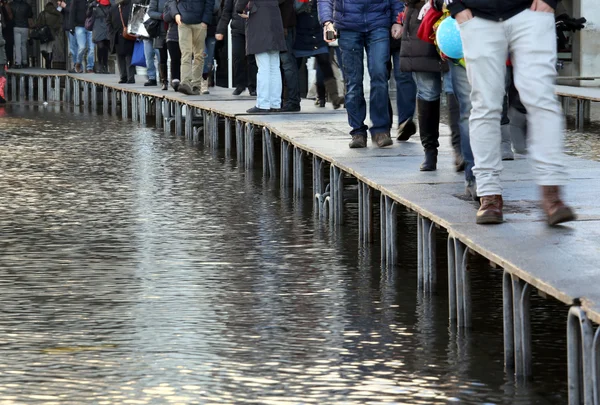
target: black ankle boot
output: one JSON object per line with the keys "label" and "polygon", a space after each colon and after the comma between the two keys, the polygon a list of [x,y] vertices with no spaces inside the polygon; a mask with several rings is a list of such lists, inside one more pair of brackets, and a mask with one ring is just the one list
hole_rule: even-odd
{"label": "black ankle boot", "polygon": [[418,111],[419,132],[422,145],[425,151],[425,160],[421,166],[421,171],[434,171],[437,167],[437,150],[439,146],[439,132],[440,110],[440,100],[432,101],[428,101],[417,99]]}

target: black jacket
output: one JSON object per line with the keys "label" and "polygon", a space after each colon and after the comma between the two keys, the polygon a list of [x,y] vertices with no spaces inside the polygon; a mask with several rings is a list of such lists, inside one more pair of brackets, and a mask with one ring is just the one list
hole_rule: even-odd
{"label": "black jacket", "polygon": [[234,10],[235,6],[235,0],[224,0],[222,4],[223,5],[220,20],[219,20],[216,32],[219,34],[226,35],[227,33],[227,26],[231,20],[231,30],[233,35],[245,35],[245,28],[246,24],[245,20],[238,15]]}
{"label": "black jacket", "polygon": [[[135,41],[128,40],[122,37],[123,27],[127,26],[131,14],[132,6],[132,0],[125,0],[117,4],[111,6],[109,17],[107,19],[107,24],[110,38],[111,50],[119,55],[132,55]],[[119,6],[122,8],[122,20]]]}
{"label": "black jacket", "polygon": [[[532,0],[446,0],[447,6],[453,17],[460,12],[468,8],[472,11],[473,15],[485,19],[499,21],[506,20],[512,17],[528,8],[532,6]],[[559,0],[543,0],[550,6],[555,9]]]}
{"label": "black jacket", "polygon": [[319,21],[318,12],[317,0],[314,0],[312,6],[311,13],[303,13],[297,14],[296,37],[294,47],[294,49],[308,51],[314,51],[323,47],[327,46],[327,44],[323,38],[323,28]]}
{"label": "black jacket", "polygon": [[[285,51],[287,50],[280,10],[278,0],[252,0],[251,5],[255,10],[251,12],[247,23],[246,32],[246,53],[249,55],[254,55],[270,51]],[[238,0],[236,3],[236,12],[243,13],[251,0]]]}
{"label": "black jacket", "polygon": [[203,23],[210,25],[213,19],[213,14],[214,0],[180,0],[176,2],[169,2],[171,9],[171,14],[174,18],[177,14],[181,14],[181,21],[186,24],[198,24]]}
{"label": "black jacket", "polygon": [[26,2],[22,0],[16,0],[10,5],[12,10],[13,18],[13,26],[19,28],[29,28],[29,20],[33,18],[33,12],[31,6]]}
{"label": "black jacket", "polygon": [[[294,5],[294,0],[282,0],[284,1],[279,1],[282,20],[283,25],[284,29],[296,27],[297,22],[296,15]],[[316,7],[316,3],[312,6]]]}
{"label": "black jacket", "polygon": [[69,12],[69,27],[72,29],[76,27],[85,27],[85,22],[88,5],[86,0],[71,0]]}
{"label": "black jacket", "polygon": [[448,66],[441,58],[434,45],[419,39],[417,35],[421,22],[418,18],[419,13],[425,2],[424,0],[408,0],[405,8],[404,29],[402,36],[400,52],[400,65],[401,71],[408,72],[444,72],[448,71]]}

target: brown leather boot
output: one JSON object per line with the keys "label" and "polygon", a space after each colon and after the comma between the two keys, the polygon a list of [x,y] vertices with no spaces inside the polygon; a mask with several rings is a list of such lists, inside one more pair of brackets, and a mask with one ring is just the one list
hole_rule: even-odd
{"label": "brown leather boot", "polygon": [[558,224],[575,220],[576,216],[571,208],[564,204],[560,197],[560,187],[556,186],[542,186],[542,206],[547,216],[547,221],[550,226],[553,226]]}
{"label": "brown leather boot", "polygon": [[477,213],[476,222],[478,224],[499,224],[503,222],[503,215],[502,211],[503,207],[503,200],[501,195],[492,195],[490,196],[484,196],[480,198],[481,203],[480,207]]}

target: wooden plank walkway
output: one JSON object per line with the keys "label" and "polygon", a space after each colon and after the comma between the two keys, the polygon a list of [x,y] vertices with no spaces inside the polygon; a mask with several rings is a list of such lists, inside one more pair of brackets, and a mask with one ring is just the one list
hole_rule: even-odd
{"label": "wooden plank walkway", "polygon": [[[370,141],[367,149],[348,149],[348,128],[345,111],[317,108],[310,100],[303,100],[303,113],[249,115],[244,112],[255,104],[251,97],[233,97],[227,89],[211,89],[210,95],[192,97],[140,85],[118,85],[114,75],[75,75],[77,79],[124,94],[145,95],[154,100],[164,100],[180,106],[187,105],[240,123],[268,129],[283,145],[280,160],[284,159],[284,146],[288,145],[313,159],[313,171],[317,162],[326,162],[332,166],[331,179],[335,178],[337,170],[357,179],[363,196],[371,189],[382,194],[382,218],[392,213],[394,204],[405,206],[419,215],[420,249],[420,271],[429,265],[421,256],[428,255],[435,259],[427,249],[425,230],[436,224],[448,231],[450,248],[461,254],[466,247],[505,269],[505,277],[513,277],[513,290],[506,286],[511,295],[522,293],[514,286],[515,280],[530,286],[569,305],[580,307],[591,321],[600,325],[600,163],[573,157],[566,157],[572,178],[565,190],[566,201],[574,207],[579,217],[577,221],[555,228],[547,227],[538,203],[539,196],[533,172],[525,158],[518,155],[515,161],[504,162],[503,180],[505,205],[505,223],[497,226],[479,226],[474,223],[477,205],[464,197],[464,175],[454,173],[448,128],[443,125],[438,171],[425,173],[418,171],[424,154],[418,136],[384,149],[374,148]],[[395,231],[382,221],[383,253],[387,252]],[[449,264],[449,271],[454,271],[458,281],[462,274],[458,262]],[[526,305],[521,302],[505,308],[505,317],[512,317],[513,306]],[[336,185],[331,181],[331,198],[336,199]],[[460,327],[461,303],[458,298],[458,321]],[[591,341],[584,351],[591,357]],[[366,203],[360,207],[364,212],[372,206]],[[585,369],[586,378],[591,379],[591,370]],[[271,138],[263,138],[263,146]],[[315,183],[313,193],[319,188]],[[522,338],[515,336],[515,342]],[[458,288],[457,295],[463,294]]]}

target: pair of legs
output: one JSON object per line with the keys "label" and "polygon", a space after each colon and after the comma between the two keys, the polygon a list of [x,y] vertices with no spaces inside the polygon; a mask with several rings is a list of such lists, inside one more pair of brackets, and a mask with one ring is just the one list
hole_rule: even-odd
{"label": "pair of legs", "polygon": [[295,111],[299,111],[301,98],[300,97],[298,71],[298,67],[296,59],[292,51],[295,40],[295,28],[288,28],[286,37],[285,38],[288,51],[280,53],[281,67],[283,71],[287,93],[286,101],[284,106],[284,110]]}
{"label": "pair of legs", "polygon": [[345,100],[349,123],[352,129],[350,133],[353,137],[350,147],[365,147],[368,127],[364,123],[366,116],[366,103],[363,86],[364,68],[364,53],[366,49],[368,68],[371,80],[370,99],[370,116],[373,124],[370,130],[372,136],[379,146],[388,146],[392,143],[389,137],[389,130],[391,126],[391,117],[388,107],[389,98],[388,85],[388,74],[386,65],[390,58],[390,37],[389,30],[385,28],[380,28],[367,32],[360,32],[344,30],[339,31],[339,44],[342,54],[342,65],[347,88]]}
{"label": "pair of legs", "polygon": [[421,171],[433,171],[437,169],[437,159],[439,144],[440,101],[442,90],[442,72],[414,72],[413,76],[417,87],[417,98],[418,112],[419,132],[421,141],[425,154],[425,160],[421,166]]}
{"label": "pair of legs", "polygon": [[205,43],[204,60],[204,64],[202,76],[201,93],[204,94],[209,94],[209,78],[213,70],[214,62],[214,56],[216,45],[216,40],[215,36],[211,36],[206,38]]}
{"label": "pair of legs", "polygon": [[151,39],[143,39],[144,49],[144,54],[146,62],[146,66],[148,79],[151,84],[156,85],[157,74],[157,70],[156,66],[155,59],[160,63],[160,59],[159,50],[153,48],[154,41]]}
{"label": "pair of legs", "polygon": [[107,39],[96,43],[98,63],[100,68],[99,71],[101,73],[109,73],[108,67],[108,63],[110,47],[110,41]]}
{"label": "pair of legs", "polygon": [[[171,79],[172,83],[178,85],[181,79],[181,52],[178,41],[167,41],[167,49],[170,57],[170,61]],[[166,64],[166,57],[165,62]]]}
{"label": "pair of legs", "polygon": [[51,69],[52,67],[53,53],[54,41],[50,41],[50,42],[44,44],[40,44],[40,50],[44,60],[46,69]]}
{"label": "pair of legs", "polygon": [[473,170],[477,180],[477,191],[483,202],[477,218],[478,223],[502,223],[502,189],[500,179],[502,168],[500,124],[505,91],[506,59],[509,52],[514,69],[514,83],[519,92],[520,98],[527,111],[529,155],[539,183],[542,187],[543,205],[550,225],[574,219],[574,214],[560,199],[560,186],[566,184],[568,178],[563,155],[563,137],[564,123],[561,108],[554,91],[557,55],[554,14],[534,11],[528,9],[505,21],[497,22],[476,17],[460,25],[460,29],[469,80],[472,86],[471,98],[472,106],[470,121],[471,146],[474,154],[475,166]]}
{"label": "pair of legs", "polygon": [[28,38],[29,34],[29,29],[27,28],[14,27],[13,30],[14,39],[15,55],[15,65],[20,66],[28,64],[27,43]]}
{"label": "pair of legs", "polygon": [[92,72],[94,68],[94,50],[95,46],[92,40],[92,32],[85,29],[85,27],[75,27],[75,36],[77,43],[77,51],[76,64],[78,64],[83,68],[83,62],[84,56],[87,50],[87,58],[86,62],[85,71]]}
{"label": "pair of legs", "polygon": [[246,55],[245,47],[246,45],[246,35],[232,34],[231,40],[233,64],[233,84],[237,91],[241,92],[247,88],[252,92],[256,91],[256,87],[257,73],[258,69],[254,55]]}
{"label": "pair of legs", "polygon": [[204,51],[207,32],[207,27],[201,24],[187,24],[183,23],[178,26],[179,42],[179,46],[181,50],[181,82],[180,91],[189,93],[199,91],[201,85],[202,73],[204,66]]}
{"label": "pair of legs", "polygon": [[[343,98],[339,96],[339,92],[333,70],[331,56],[329,52],[315,55],[314,56],[317,66],[316,72],[317,78],[317,92],[320,105],[324,107],[326,94],[328,92],[330,101],[336,109],[340,107],[343,102]],[[298,69],[304,61],[304,58],[297,58]]]}
{"label": "pair of legs", "polygon": [[281,108],[281,104],[282,82],[280,68],[280,57],[278,51],[271,51],[255,55],[256,61],[258,66],[257,85],[257,102],[256,107],[262,110],[278,109]]}
{"label": "pair of legs", "polygon": [[135,75],[136,71],[135,66],[131,65],[132,57],[132,53],[126,54],[118,54],[117,59],[119,70],[120,78],[120,82],[135,83]]}

